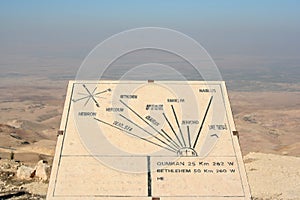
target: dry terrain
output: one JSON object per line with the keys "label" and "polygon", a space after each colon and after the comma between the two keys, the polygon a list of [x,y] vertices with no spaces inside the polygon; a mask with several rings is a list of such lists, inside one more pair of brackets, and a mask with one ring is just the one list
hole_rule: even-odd
{"label": "dry terrain", "polygon": [[250,152],[259,152],[295,156],[300,156],[300,136],[299,132],[300,128],[300,92],[229,92],[232,107],[237,128],[240,134],[240,142],[244,156]]}

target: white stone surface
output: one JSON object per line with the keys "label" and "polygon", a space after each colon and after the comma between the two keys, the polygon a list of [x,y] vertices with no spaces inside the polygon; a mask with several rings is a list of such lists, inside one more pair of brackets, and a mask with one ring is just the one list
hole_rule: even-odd
{"label": "white stone surface", "polygon": [[35,170],[33,168],[22,165],[22,166],[19,167],[17,171],[17,177],[20,179],[29,179],[33,178]]}
{"label": "white stone surface", "polygon": [[44,160],[40,160],[35,167],[35,176],[40,179],[44,181],[47,181],[48,180],[49,170],[49,165],[47,165],[47,164],[42,161]]}
{"label": "white stone surface", "polygon": [[[250,199],[250,193],[237,136],[232,135],[235,128],[224,82],[202,82],[198,81],[184,82],[159,82],[149,83],[145,81],[108,81],[75,83],[71,81],[68,90],[60,130],[64,130],[64,135],[59,135],[48,190],[47,199],[99,199],[120,200],[151,199],[158,196],[160,200],[181,199]],[[171,142],[167,142],[171,147],[159,141],[153,136],[148,135],[144,129],[166,142],[165,138],[158,134],[163,129],[178,146]],[[191,146],[189,144],[187,126],[184,122],[190,120],[198,122],[189,126]],[[96,112],[96,117],[79,116],[79,112]],[[101,93],[101,96],[94,96],[95,99],[83,96],[87,91],[91,94]],[[136,99],[121,98],[122,95],[137,95]],[[194,152],[198,156],[179,156],[178,152],[185,153],[189,155]],[[118,109],[123,108],[121,112],[110,112],[110,108]],[[150,110],[163,104],[163,110]],[[169,126],[162,113],[166,115],[171,125]],[[179,124],[177,124],[173,108],[177,114]],[[180,164],[166,165],[160,163],[172,163],[177,162]],[[135,134],[145,138],[143,139],[128,134]],[[173,132],[171,126],[179,138],[178,141]],[[100,93],[110,88],[111,92]],[[120,114],[128,118],[131,122],[121,117]],[[154,145],[150,142],[156,142],[162,146]],[[204,92],[207,88],[212,92]],[[168,151],[160,146],[168,147]],[[224,130],[219,127],[225,125]],[[170,148],[175,148],[174,153]],[[198,134],[200,139],[196,140]],[[174,98],[178,102],[173,102]],[[129,127],[129,131],[124,131]],[[155,127],[156,131],[151,126]]]}

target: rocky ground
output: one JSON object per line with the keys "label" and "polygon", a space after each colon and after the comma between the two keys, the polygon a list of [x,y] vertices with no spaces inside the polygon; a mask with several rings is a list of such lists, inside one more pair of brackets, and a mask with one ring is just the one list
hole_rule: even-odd
{"label": "rocky ground", "polygon": [[244,158],[247,174],[252,196],[258,200],[284,199],[285,200],[300,200],[300,195],[300,157],[287,156],[283,156],[271,154],[255,153],[248,153]]}
{"label": "rocky ground", "polygon": [[1,159],[0,162],[0,199],[6,199],[25,200],[30,199],[34,200],[39,199],[45,199],[47,191],[48,183],[48,179],[42,179],[32,174],[31,177],[25,177],[24,172],[20,172],[21,166],[25,167],[23,163],[17,162],[13,160]]}

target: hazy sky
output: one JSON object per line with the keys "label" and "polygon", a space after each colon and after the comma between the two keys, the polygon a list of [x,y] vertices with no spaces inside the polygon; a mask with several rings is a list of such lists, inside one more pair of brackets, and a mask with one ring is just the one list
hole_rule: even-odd
{"label": "hazy sky", "polygon": [[264,65],[272,64],[276,65],[299,66],[300,56],[300,1],[284,0],[214,1],[179,1],[171,0],[131,1],[127,0],[113,1],[96,1],[86,0],[78,1],[74,0],[70,1],[10,0],[1,0],[0,5],[0,66],[22,62],[38,63],[40,61],[52,60],[54,65],[71,64],[79,66],[80,62],[93,47],[111,35],[127,29],[148,26],[154,26],[174,29],[182,32],[195,39],[207,49],[214,59],[221,60],[219,65],[232,65],[236,64],[241,66]]}

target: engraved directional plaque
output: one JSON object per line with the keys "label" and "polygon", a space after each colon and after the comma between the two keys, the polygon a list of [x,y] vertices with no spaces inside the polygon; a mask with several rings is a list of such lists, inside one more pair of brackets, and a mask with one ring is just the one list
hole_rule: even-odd
{"label": "engraved directional plaque", "polygon": [[70,81],[60,128],[63,133],[58,136],[58,141],[48,190],[47,199],[111,199],[115,200],[158,199],[162,200],[183,199],[250,199],[250,193],[241,153],[226,89],[225,82],[180,81],[104,81]]}

